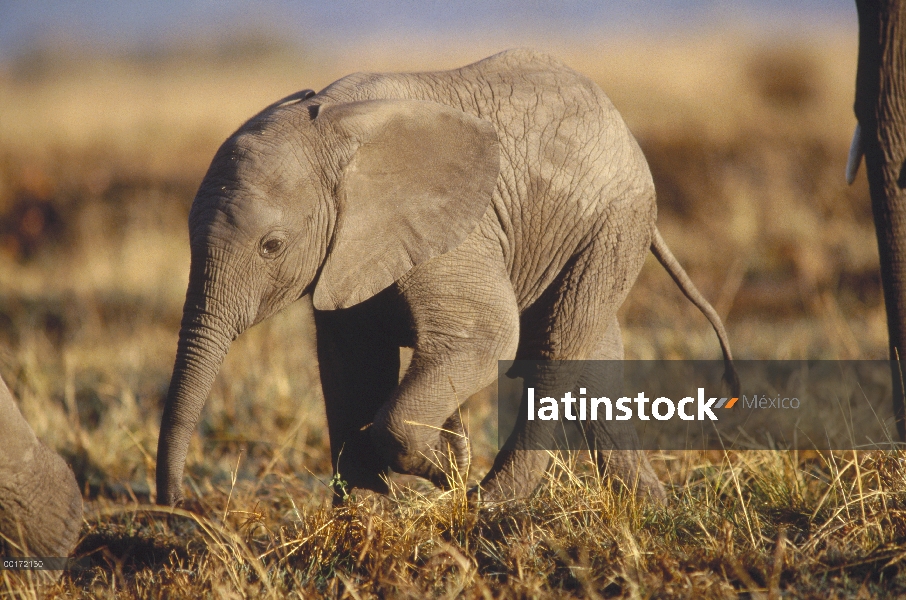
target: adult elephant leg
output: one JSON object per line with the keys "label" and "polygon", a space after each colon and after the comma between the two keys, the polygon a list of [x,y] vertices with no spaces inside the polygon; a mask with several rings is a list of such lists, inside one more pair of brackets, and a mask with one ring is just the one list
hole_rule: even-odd
{"label": "adult elephant leg", "polygon": [[372,424],[378,410],[391,396],[398,384],[400,364],[399,346],[384,328],[375,325],[386,323],[386,314],[377,319],[373,309],[383,298],[373,298],[367,302],[344,310],[315,312],[319,366],[330,438],[333,469],[346,484],[347,490],[336,489],[335,504],[342,501],[344,493],[353,488],[360,488],[382,493],[388,493],[386,478],[390,465],[375,447],[368,429]]}
{"label": "adult elephant leg", "polygon": [[487,241],[487,247],[480,250],[474,247],[480,240],[473,240],[415,270],[399,286],[409,308],[416,339],[411,363],[394,395],[379,411],[371,431],[376,444],[384,453],[394,471],[425,477],[440,487],[449,487],[450,481],[465,477],[469,458],[462,453],[468,450],[456,410],[463,401],[496,379],[498,360],[515,356],[519,329],[518,308],[509,279],[504,269],[498,241]]}
{"label": "adult elephant leg", "polygon": [[855,106],[855,113],[859,123],[876,229],[889,335],[889,346],[893,369],[894,410],[900,439],[906,441],[906,414],[902,381],[906,356],[906,0],[857,0],[860,35]]}

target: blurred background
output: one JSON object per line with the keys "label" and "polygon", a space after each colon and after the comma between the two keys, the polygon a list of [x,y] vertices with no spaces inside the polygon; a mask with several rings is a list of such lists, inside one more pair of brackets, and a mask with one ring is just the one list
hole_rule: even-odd
{"label": "blurred background", "polygon": [[[762,0],[744,3],[708,1],[440,2],[190,1],[186,2],[16,1],[0,2],[0,370],[39,435],[67,457],[90,496],[104,489],[152,490],[157,428],[171,369],[188,271],[187,214],[195,191],[219,143],[246,119],[274,100],[306,87],[319,89],[351,71],[455,68],[516,45],[550,52],[598,82],[620,110],[650,161],[658,193],[660,230],[690,275],[725,320],[737,358],[885,358],[886,334],[870,205],[863,173],[847,188],[843,174],[852,128],[857,35],[855,6],[844,0]],[[301,302],[243,335],[234,345],[206,408],[188,463],[200,495],[222,484],[242,452],[246,475],[312,473],[329,478],[330,470],[308,304]],[[718,358],[719,349],[710,327],[651,258],[620,313],[628,358]],[[494,417],[480,398],[471,404],[477,463],[494,456]]]}

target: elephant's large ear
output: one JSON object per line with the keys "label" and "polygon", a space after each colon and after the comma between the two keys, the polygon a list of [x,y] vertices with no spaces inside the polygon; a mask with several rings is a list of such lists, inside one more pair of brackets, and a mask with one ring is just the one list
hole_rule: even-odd
{"label": "elephant's large ear", "polygon": [[352,138],[357,148],[342,174],[338,194],[338,218],[330,248],[314,291],[313,302],[316,309],[325,310],[349,307],[370,298],[396,281],[416,265],[455,248],[472,232],[488,208],[499,170],[499,157],[496,133],[491,124],[461,111],[432,102],[401,100],[374,100],[323,107],[318,117]]}

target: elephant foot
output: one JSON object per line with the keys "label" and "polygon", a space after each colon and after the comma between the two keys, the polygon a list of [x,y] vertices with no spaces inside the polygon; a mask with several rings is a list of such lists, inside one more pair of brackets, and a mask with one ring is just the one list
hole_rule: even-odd
{"label": "elephant foot", "polygon": [[426,478],[439,488],[447,490],[459,485],[464,485],[468,478],[471,462],[471,447],[466,430],[457,412],[450,416],[444,424],[440,434],[437,447],[431,451],[432,456],[428,457],[425,464]]}
{"label": "elephant foot", "polygon": [[391,513],[393,509],[393,501],[387,494],[364,488],[352,488],[344,500],[337,502],[337,498],[335,495],[333,504],[334,508],[343,507],[357,511],[363,511],[370,514],[379,515],[387,515]]}
{"label": "elephant foot", "polygon": [[467,433],[458,413],[454,413],[444,422],[439,432],[437,427],[429,427],[430,434],[420,439],[407,433],[393,432],[391,428],[376,419],[375,425],[369,428],[375,448],[381,448],[387,465],[397,473],[417,476],[428,480],[441,489],[450,489],[467,481],[471,462],[471,448]]}
{"label": "elephant foot", "polygon": [[519,495],[504,492],[498,485],[483,482],[470,488],[467,493],[466,500],[470,511],[485,519],[498,517],[505,514],[515,503],[528,499],[532,494]]}
{"label": "elephant foot", "polygon": [[494,465],[477,487],[470,490],[470,502],[476,503],[483,509],[492,505],[527,498],[532,495],[541,482],[550,462],[550,452],[535,450],[517,450],[509,452],[501,452],[495,460]]}
{"label": "elephant foot", "polygon": [[510,499],[499,498],[494,492],[486,491],[479,485],[475,485],[468,490],[466,498],[470,510],[486,514],[495,512],[505,506]]}
{"label": "elephant foot", "polygon": [[667,502],[667,494],[662,484],[656,475],[644,452],[639,450],[614,450],[609,452],[599,452],[596,460],[600,474],[611,476],[615,485],[622,486],[634,492],[635,496],[641,500],[647,500],[657,505],[666,506]]}
{"label": "elephant foot", "polygon": [[342,505],[353,489],[373,491],[379,494],[389,494],[388,478],[390,468],[383,456],[375,446],[367,429],[354,432],[342,446],[342,449],[334,459],[334,474],[330,482],[330,486],[334,492],[333,505]]}
{"label": "elephant foot", "polygon": [[333,491],[333,506],[339,506],[344,504],[351,498],[357,496],[371,495],[386,496],[389,492],[389,487],[385,478],[377,475],[369,476],[362,476],[356,473],[336,473],[330,482],[330,486]]}
{"label": "elephant foot", "polygon": [[[549,464],[549,453],[542,451],[523,451],[514,452],[507,460],[496,463],[480,485],[470,489],[467,495],[470,503],[483,511],[508,502],[529,498],[539,485]],[[633,491],[637,499],[661,506],[667,505],[667,494],[642,450],[615,450],[608,452],[598,452],[597,459],[598,471],[615,485]]]}
{"label": "elephant foot", "polygon": [[468,478],[471,465],[471,447],[467,432],[458,411],[450,416],[444,424],[441,434],[441,447],[446,450],[448,455],[453,457],[455,464],[455,472],[451,473],[458,480],[465,482]]}

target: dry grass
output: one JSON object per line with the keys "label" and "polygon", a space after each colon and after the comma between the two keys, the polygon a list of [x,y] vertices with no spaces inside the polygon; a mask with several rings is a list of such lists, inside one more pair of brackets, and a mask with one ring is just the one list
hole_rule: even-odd
{"label": "dry grass", "polygon": [[[373,52],[331,58],[253,43],[225,59],[201,51],[119,59],[35,55],[0,74],[0,371],[38,434],[70,461],[85,493],[87,516],[78,552],[97,566],[69,574],[45,592],[50,595],[147,597],[301,595],[362,598],[375,596],[562,597],[863,597],[906,594],[900,562],[906,554],[903,471],[898,456],[802,453],[673,453],[651,457],[672,495],[668,509],[654,509],[603,483],[583,455],[561,457],[537,496],[499,511],[474,515],[465,505],[461,486],[445,495],[411,478],[396,477],[397,494],[384,504],[365,497],[336,510],[329,508],[329,454],[314,355],[310,308],[300,303],[243,335],[231,350],[191,445],[187,468],[188,513],[150,507],[159,416],[171,369],[188,265],[185,218],[195,189],[219,141],[262,105],[305,86],[318,88],[350,70],[454,66],[491,52],[480,45],[451,54]],[[601,83],[637,134],[651,163],[659,193],[661,231],[692,276],[724,316],[737,354],[744,358],[879,358],[886,353],[886,332],[865,178],[846,188],[842,176],[851,126],[855,38],[832,33],[799,42],[742,41],[732,35],[567,48],[560,56]],[[719,350],[708,325],[652,260],[620,313],[629,358],[715,358]],[[467,411],[475,453],[474,478],[485,472],[495,451],[494,418],[486,393],[470,400]],[[32,598],[39,590],[0,571],[0,594]]]}

